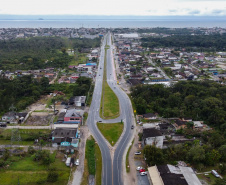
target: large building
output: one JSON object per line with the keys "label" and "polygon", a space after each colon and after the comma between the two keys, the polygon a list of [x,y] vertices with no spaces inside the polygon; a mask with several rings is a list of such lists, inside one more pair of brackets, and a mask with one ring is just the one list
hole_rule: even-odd
{"label": "large building", "polygon": [[172,165],[161,165],[157,166],[153,166],[148,168],[148,170],[151,182],[152,185],[202,185],[198,178],[192,169],[193,168],[188,167],[180,166],[177,167]]}

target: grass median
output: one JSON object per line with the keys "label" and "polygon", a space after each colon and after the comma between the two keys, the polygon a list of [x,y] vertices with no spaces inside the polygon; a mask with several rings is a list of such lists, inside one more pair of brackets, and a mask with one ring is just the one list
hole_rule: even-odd
{"label": "grass median", "polygon": [[132,143],[129,148],[126,155],[126,172],[129,173],[130,171],[129,158],[129,154],[134,142],[134,138],[132,142]]}
{"label": "grass median", "polygon": [[120,123],[97,123],[98,128],[111,145],[114,146],[116,142],[117,142],[123,131],[123,122],[118,122]]}
{"label": "grass median", "polygon": [[102,117],[104,119],[113,119],[118,117],[119,115],[119,101],[116,95],[113,91],[109,86],[107,82],[106,75],[106,55],[108,47],[105,47],[105,51],[104,72],[103,79],[102,92],[101,103],[100,108],[101,106],[100,113],[100,117]]}

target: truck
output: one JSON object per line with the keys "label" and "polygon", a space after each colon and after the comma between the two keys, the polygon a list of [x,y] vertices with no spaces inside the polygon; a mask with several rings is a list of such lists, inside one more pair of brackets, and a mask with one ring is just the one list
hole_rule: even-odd
{"label": "truck", "polygon": [[67,167],[68,166],[69,168],[71,161],[71,157],[68,157],[65,163]]}

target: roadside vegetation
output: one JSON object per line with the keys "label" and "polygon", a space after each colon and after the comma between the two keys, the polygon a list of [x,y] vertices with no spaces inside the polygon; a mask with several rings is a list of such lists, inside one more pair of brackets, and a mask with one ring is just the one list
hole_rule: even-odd
{"label": "roadside vegetation", "polygon": [[33,147],[29,147],[28,152],[24,152],[23,150],[17,149],[17,152],[11,155],[10,154],[9,150],[5,149],[2,154],[4,156],[0,160],[0,169],[1,183],[2,185],[11,184],[31,184],[35,185],[42,184],[49,185],[54,183],[54,185],[66,185],[69,177],[70,171],[70,167],[69,169],[61,159],[65,156],[59,152],[55,152],[51,153],[46,150],[34,150]]}
{"label": "roadside vegetation", "polygon": [[100,149],[97,143],[95,143],[95,148],[96,164],[96,180],[95,178],[96,182],[96,185],[101,185],[102,179],[102,175],[101,177],[102,173],[102,157]]}
{"label": "roadside vegetation", "polygon": [[127,152],[126,157],[126,172],[129,173],[130,171],[130,167],[129,158],[129,154],[134,142],[134,138]]}
{"label": "roadside vegetation", "polygon": [[94,175],[95,177],[96,185],[101,185],[102,164],[102,157],[100,149],[98,145],[95,141],[93,137],[92,137],[88,139],[87,139],[86,143],[85,156],[84,167],[84,171],[82,180],[81,185],[87,185],[88,183],[89,175]]}
{"label": "roadside vegetation", "polygon": [[105,60],[103,81],[102,92],[101,104],[100,107],[101,107],[100,112],[100,117],[102,117],[104,119],[113,119],[118,117],[119,115],[119,101],[117,97],[113,91],[109,86],[107,82],[106,73],[106,55],[107,49],[110,46],[106,45],[105,52]]}
{"label": "roadside vegetation", "polygon": [[120,123],[97,123],[98,128],[103,135],[108,141],[112,146],[114,146],[116,142],[117,142],[121,135],[123,131],[123,126],[124,128],[123,122],[118,122]]}

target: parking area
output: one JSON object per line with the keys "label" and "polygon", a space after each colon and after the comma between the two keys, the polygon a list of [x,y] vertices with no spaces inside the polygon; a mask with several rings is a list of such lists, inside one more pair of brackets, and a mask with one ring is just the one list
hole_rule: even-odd
{"label": "parking area", "polygon": [[[137,177],[137,185],[150,185],[148,178],[148,176],[147,175],[141,176],[138,170],[136,175]],[[135,160],[135,163],[136,167],[141,166],[143,166],[143,163],[139,160]]]}

